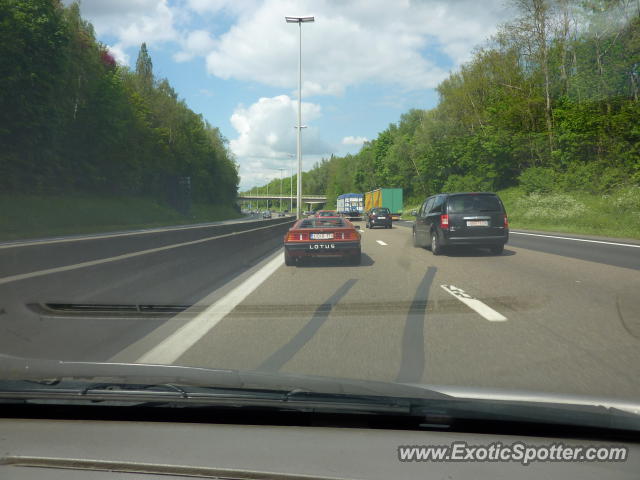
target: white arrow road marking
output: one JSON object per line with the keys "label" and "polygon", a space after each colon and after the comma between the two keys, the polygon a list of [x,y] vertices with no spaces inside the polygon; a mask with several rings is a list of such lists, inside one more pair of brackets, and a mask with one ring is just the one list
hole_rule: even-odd
{"label": "white arrow road marking", "polygon": [[381,240],[376,240],[377,243],[384,246],[388,245],[388,244]]}
{"label": "white arrow road marking", "polygon": [[440,285],[443,289],[479,314],[488,321],[505,321],[508,319],[482,302],[472,297],[463,290],[452,285]]}

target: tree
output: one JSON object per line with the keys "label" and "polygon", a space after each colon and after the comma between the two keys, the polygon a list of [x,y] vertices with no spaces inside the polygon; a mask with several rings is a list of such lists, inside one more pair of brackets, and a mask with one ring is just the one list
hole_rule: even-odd
{"label": "tree", "polygon": [[146,43],[142,42],[136,62],[136,68],[135,70],[141,90],[145,93],[150,93],[154,81],[153,74],[153,66],[152,61],[147,49]]}

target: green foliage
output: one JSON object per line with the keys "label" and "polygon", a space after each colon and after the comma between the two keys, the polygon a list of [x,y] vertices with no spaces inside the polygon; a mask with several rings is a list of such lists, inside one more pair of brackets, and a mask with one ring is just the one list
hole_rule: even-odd
{"label": "green foliage", "polygon": [[521,216],[526,219],[546,218],[551,219],[561,219],[574,217],[583,214],[586,210],[585,205],[568,194],[550,194],[544,195],[537,193],[532,193],[522,197],[516,205],[521,211]]}
{"label": "green foliage", "polygon": [[640,187],[630,187],[614,191],[609,194],[597,195],[581,192],[547,194],[528,194],[520,187],[512,187],[498,192],[504,203],[508,214],[511,227],[517,228],[575,233],[603,235],[618,237],[640,238]]}
{"label": "green foliage", "polygon": [[60,2],[52,0],[0,0],[0,153],[0,191],[18,193],[27,191],[43,194],[86,192],[103,195],[141,195],[171,202],[179,177],[191,177],[193,202],[231,205],[235,202],[238,180],[237,166],[220,132],[206,123],[201,116],[194,113],[178,97],[167,81],[154,79],[151,58],[145,44],[141,46],[135,73],[117,65],[104,46],[96,41],[92,26],[81,18],[77,2],[65,7]]}
{"label": "green foliage", "polygon": [[640,221],[640,187],[636,186],[632,186],[620,190],[611,198],[611,202],[614,207],[622,211],[634,213]]}
{"label": "green foliage", "polygon": [[472,175],[460,176],[462,175],[453,174],[448,177],[442,188],[442,193],[467,192],[490,191],[494,188],[490,182]]}
{"label": "green foliage", "polygon": [[238,212],[230,206],[194,203],[190,217],[183,215],[152,198],[121,196],[100,196],[88,194],[62,195],[13,194],[0,194],[0,240],[10,240],[72,234],[82,234],[195,223],[221,220],[238,217]]}
{"label": "green foliage", "polygon": [[556,186],[556,173],[554,169],[546,167],[531,167],[522,172],[519,177],[520,186],[528,193],[549,193],[553,191]]}

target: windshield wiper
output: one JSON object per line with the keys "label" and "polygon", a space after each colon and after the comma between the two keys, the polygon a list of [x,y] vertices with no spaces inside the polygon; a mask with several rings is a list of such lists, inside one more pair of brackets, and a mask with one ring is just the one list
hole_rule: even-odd
{"label": "windshield wiper", "polygon": [[201,406],[214,407],[253,407],[287,409],[305,411],[323,411],[398,414],[410,415],[412,406],[411,402],[393,397],[317,393],[301,389],[279,390],[182,386],[170,384],[138,385],[134,384],[104,383],[86,384],[82,382],[62,381],[54,385],[44,385],[26,382],[13,382],[0,388],[0,399],[28,401],[33,403],[59,401],[77,404],[97,404],[138,406],[177,407]]}
{"label": "windshield wiper", "polygon": [[0,354],[0,374],[4,379],[42,381],[52,384],[61,380],[81,380],[96,384],[134,384],[138,385],[171,384],[185,386],[286,391],[304,391],[317,393],[336,394],[369,395],[388,397],[450,398],[447,394],[415,386],[363,380],[356,380],[304,375],[218,369],[170,365],[59,361],[40,359],[30,359]]}

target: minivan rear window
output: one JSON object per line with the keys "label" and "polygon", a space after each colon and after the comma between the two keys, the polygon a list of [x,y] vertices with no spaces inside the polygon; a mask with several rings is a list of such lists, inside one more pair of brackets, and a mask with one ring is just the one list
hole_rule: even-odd
{"label": "minivan rear window", "polygon": [[457,195],[449,198],[448,205],[448,209],[449,213],[461,213],[484,212],[489,212],[502,211],[502,207],[500,202],[496,196],[492,195]]}

